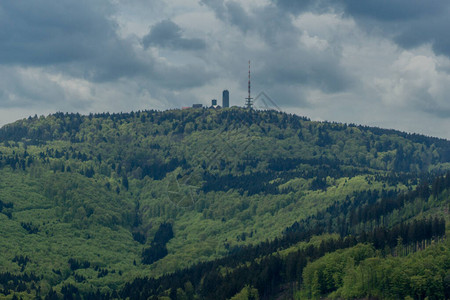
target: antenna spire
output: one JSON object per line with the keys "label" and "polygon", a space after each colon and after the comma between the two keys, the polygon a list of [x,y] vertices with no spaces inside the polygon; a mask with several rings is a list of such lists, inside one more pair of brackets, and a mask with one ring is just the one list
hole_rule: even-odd
{"label": "antenna spire", "polygon": [[245,104],[248,109],[251,109],[253,104],[253,98],[251,96],[251,78],[250,63],[250,59],[248,63],[249,64],[248,79],[248,97],[246,98],[246,102]]}

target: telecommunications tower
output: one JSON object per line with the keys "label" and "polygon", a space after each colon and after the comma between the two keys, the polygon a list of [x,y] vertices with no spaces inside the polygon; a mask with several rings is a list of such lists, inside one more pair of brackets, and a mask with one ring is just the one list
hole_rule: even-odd
{"label": "telecommunications tower", "polygon": [[251,96],[251,80],[250,63],[250,59],[248,63],[249,63],[248,80],[248,97],[244,99],[246,99],[245,105],[247,107],[245,108],[252,109],[253,102],[253,98]]}

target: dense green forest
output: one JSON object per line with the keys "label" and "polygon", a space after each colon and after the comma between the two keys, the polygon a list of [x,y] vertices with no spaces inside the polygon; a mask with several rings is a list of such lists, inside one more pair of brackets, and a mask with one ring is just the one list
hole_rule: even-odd
{"label": "dense green forest", "polygon": [[442,299],[450,297],[450,246],[445,238],[450,199],[450,141],[391,130],[347,124],[311,121],[304,117],[273,111],[260,111],[232,108],[220,110],[198,109],[83,115],[58,113],[44,117],[30,117],[0,128],[0,298],[8,299],[186,299],[359,298],[370,297],[391,299],[416,298]]}

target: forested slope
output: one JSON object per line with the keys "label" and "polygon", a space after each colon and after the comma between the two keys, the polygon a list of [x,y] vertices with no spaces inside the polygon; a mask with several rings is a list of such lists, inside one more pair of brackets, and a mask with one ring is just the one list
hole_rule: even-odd
{"label": "forested slope", "polygon": [[[383,129],[343,124],[311,121],[303,117],[272,111],[254,111],[233,108],[221,110],[199,109],[88,115],[58,113],[45,117],[31,117],[0,128],[0,251],[5,254],[0,257],[0,295],[30,297],[82,293],[86,299],[98,292],[114,297],[127,296],[126,283],[143,276],[159,276],[206,261],[221,259],[255,259],[281,249],[287,250],[299,242],[306,243],[314,236],[337,235],[341,237],[334,249],[370,242],[375,249],[381,249],[377,242],[367,239],[375,229],[400,230],[395,226],[406,226],[420,215],[448,208],[448,176],[438,177],[450,169],[450,141]],[[162,287],[146,295],[176,293],[179,287],[184,293],[209,298],[203,286],[191,280]],[[280,292],[280,284],[302,282],[290,277],[266,292],[262,283],[246,282],[262,296]],[[437,218],[425,219],[440,225],[426,240],[443,238],[442,225],[447,216],[441,213]],[[240,286],[223,295],[252,294],[253,289]],[[338,293],[348,295],[343,285],[341,290],[317,290],[315,294]],[[206,272],[200,271],[198,278],[207,283]],[[291,292],[306,293],[296,285]],[[390,240],[386,247],[393,248]]]}

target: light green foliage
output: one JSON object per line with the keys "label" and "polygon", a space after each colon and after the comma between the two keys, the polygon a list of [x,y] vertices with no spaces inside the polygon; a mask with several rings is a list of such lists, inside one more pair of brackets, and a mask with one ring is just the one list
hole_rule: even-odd
{"label": "light green foliage", "polygon": [[[12,203],[14,208],[5,208],[0,218],[0,272],[21,273],[21,266],[11,261],[15,255],[29,256],[30,261],[23,270],[43,277],[42,288],[47,291],[50,286],[72,283],[87,290],[99,287],[105,290],[116,287],[138,276],[156,276],[203,261],[223,257],[235,246],[257,243],[280,236],[286,227],[352,195],[357,191],[407,188],[405,182],[390,182],[385,175],[393,171],[413,172],[449,168],[448,163],[443,165],[445,142],[436,139],[412,138],[396,132],[338,124],[313,122],[303,118],[269,111],[249,112],[238,109],[220,110],[177,110],[162,112],[151,111],[118,115],[93,115],[87,116],[58,114],[21,120],[0,129],[0,199],[5,203]],[[175,236],[167,245],[169,255],[149,266],[141,264],[141,251],[150,244],[161,222],[172,222]],[[193,198],[180,204],[171,194],[175,179],[181,181],[187,178],[195,189]],[[71,271],[68,258],[88,260],[93,267]],[[242,187],[222,188],[228,177],[252,179]],[[331,276],[330,269],[327,275],[327,287],[343,285],[345,278]],[[205,174],[221,179],[207,191]],[[20,223],[30,223],[38,229],[38,233],[29,233]],[[143,244],[133,239],[137,232],[146,238]],[[108,274],[102,277],[94,267],[108,270]],[[350,261],[337,259],[340,266],[347,267]],[[259,184],[261,189],[254,192],[249,189]],[[311,271],[308,280],[312,281],[317,274]],[[265,192],[266,186],[275,186],[271,192]],[[323,184],[314,188],[316,182]]]}
{"label": "light green foliage", "polygon": [[423,299],[427,296],[431,296],[435,299],[442,299],[444,295],[445,280],[448,280],[450,264],[450,250],[448,241],[444,244],[435,244],[422,251],[412,253],[407,256],[397,257],[390,256],[384,257],[374,251],[372,247],[367,245],[358,245],[352,248],[331,253],[307,265],[303,272],[303,283],[302,290],[297,296],[312,299],[319,297],[339,298],[348,299],[374,297],[384,299],[401,299],[408,297]]}
{"label": "light green foliage", "polygon": [[375,252],[371,245],[358,245],[348,250],[338,250],[332,253],[326,255],[322,258],[309,264],[303,271],[303,282],[306,288],[304,289],[308,292],[309,297],[316,298],[320,295],[329,293],[335,290],[343,284],[343,270],[352,269],[365,259],[373,256]]}
{"label": "light green foliage", "polygon": [[231,300],[259,300],[259,297],[258,290],[250,286],[246,286],[237,294],[230,299]]}

